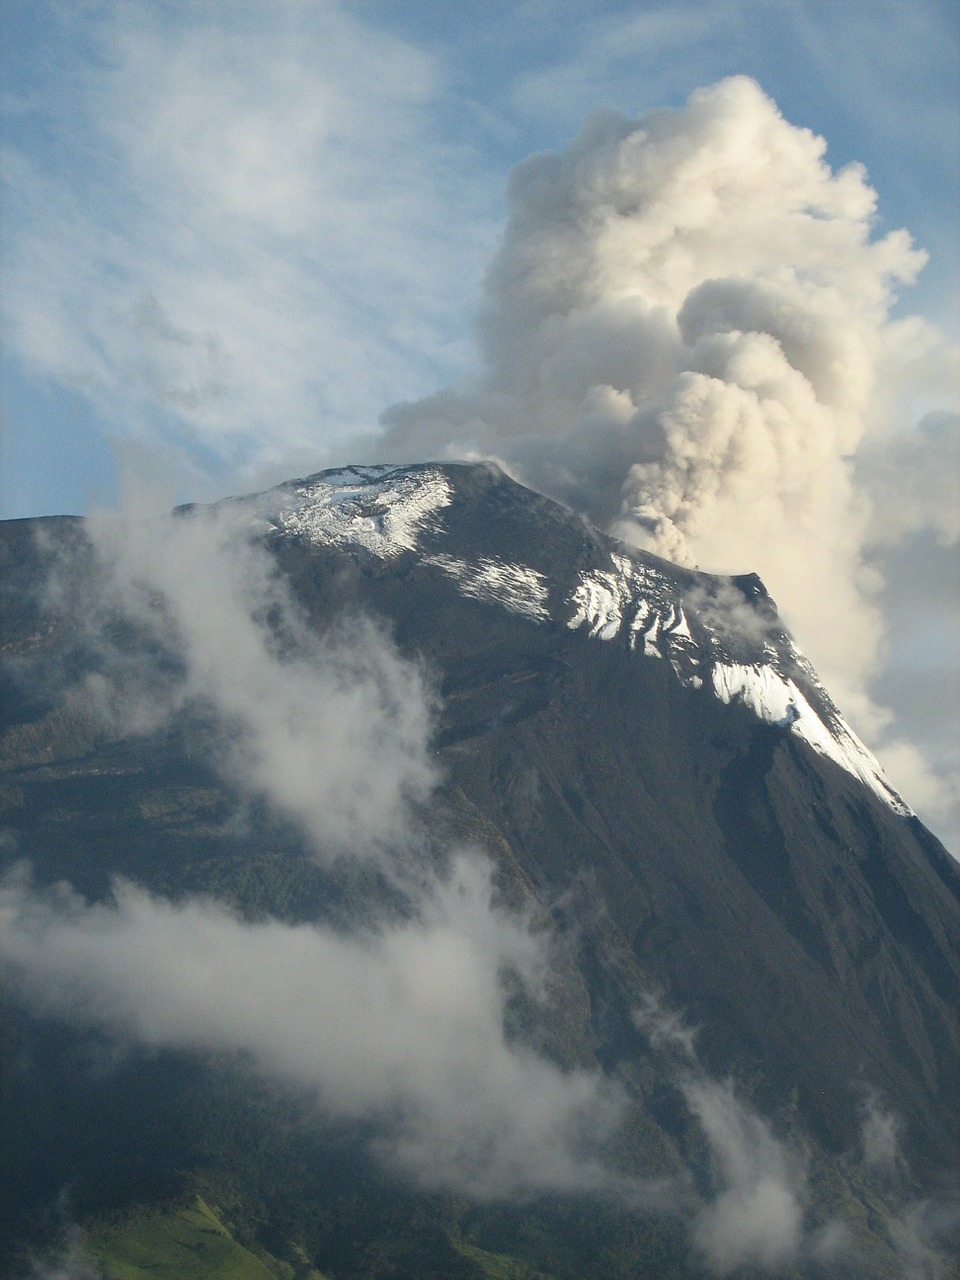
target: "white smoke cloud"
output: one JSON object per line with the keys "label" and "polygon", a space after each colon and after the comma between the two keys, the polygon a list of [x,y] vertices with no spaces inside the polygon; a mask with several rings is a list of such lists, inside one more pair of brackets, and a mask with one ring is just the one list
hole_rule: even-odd
{"label": "white smoke cloud", "polygon": [[955,427],[947,414],[928,414],[916,430],[910,422],[933,394],[949,401],[957,395],[957,353],[932,326],[916,318],[890,319],[898,287],[911,283],[926,260],[903,230],[875,237],[876,196],[857,164],[834,173],[824,160],[825,141],[787,122],[754,82],[739,76],[693,94],[684,109],[652,111],[635,121],[609,109],[594,113],[566,152],[533,156],[513,171],[510,220],[488,276],[479,332],[484,371],[474,383],[385,414],[386,452],[420,457],[441,453],[496,457],[520,479],[563,500],[620,536],[676,561],[720,573],[759,572],[830,688],[867,728],[884,720],[872,713],[867,692],[883,657],[884,622],[877,596],[883,580],[882,546],[929,525],[944,539],[956,539]]}

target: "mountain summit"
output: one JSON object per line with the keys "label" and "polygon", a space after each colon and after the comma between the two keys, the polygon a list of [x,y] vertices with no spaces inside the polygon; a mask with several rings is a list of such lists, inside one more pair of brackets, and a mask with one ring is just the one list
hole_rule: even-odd
{"label": "mountain summit", "polygon": [[[706,686],[725,703],[741,702],[765,722],[783,727],[863,781],[896,812],[908,816],[911,811],[891,787],[878,764],[838,713],[812,668],[783,629],[761,582],[753,575],[718,580],[714,575],[686,572],[656,556],[595,535],[586,540],[581,523],[516,485],[492,464],[469,467],[449,465],[348,467],[289,484],[262,499],[264,516],[281,535],[315,546],[351,547],[385,561],[415,551],[421,565],[450,580],[461,596],[500,606],[504,611],[535,622],[560,624],[668,663],[682,684],[694,689]],[[472,500],[476,509],[465,522],[461,508]],[[478,538],[477,516],[490,522]],[[566,538],[560,537],[560,526],[569,525]],[[271,498],[280,495],[273,512]]]}
{"label": "mountain summit", "polygon": [[[902,1275],[905,1251],[934,1267],[937,1241],[922,1239],[958,1154],[960,873],[901,798],[833,703],[755,575],[724,578],[681,568],[616,541],[486,463],[340,468],[166,520],[174,539],[209,525],[257,549],[236,575],[251,603],[234,636],[224,621],[224,587],[200,557],[161,576],[150,540],[125,578],[83,521],[14,521],[0,527],[4,573],[2,791],[10,945],[7,1199],[20,1243],[38,1237],[44,1213],[67,1188],[84,1222],[199,1186],[258,1247],[335,1276]],[[410,921],[432,926],[410,885],[429,871],[462,903],[472,892],[442,870],[450,847],[478,849],[491,866],[494,897],[528,922],[507,961],[496,948],[496,1045],[516,1082],[536,1079],[541,1111],[559,1114],[574,1083],[617,1113],[589,1157],[543,1156],[540,1181],[499,1130],[475,1123],[469,1174],[461,1153],[438,1173],[473,1103],[466,1092],[443,1113],[447,1149],[430,1129],[430,1168],[418,1161],[436,1094],[410,1119],[415,1083],[366,1110],[344,1084],[277,1065],[250,1036],[212,1032],[231,993],[177,1024],[166,996],[146,1015],[171,949],[156,953],[135,1001],[112,966],[88,961],[97,937],[121,938],[123,917],[182,922],[184,955],[212,918],[224,948],[240,929],[327,929],[389,950]],[[270,803],[295,794],[309,722],[335,704],[359,727],[367,710],[349,654],[365,650],[372,625],[392,655],[366,676],[396,730],[371,730],[372,766],[350,821],[381,812],[378,848],[416,824],[420,862],[351,864],[350,841],[332,822],[342,796],[322,791],[338,752],[311,759],[302,802]],[[452,1016],[485,1090],[480,994],[462,1001],[482,962],[431,972],[429,1028]],[[263,658],[300,686],[283,717],[283,777],[263,765],[283,684],[223,693],[233,674],[242,683],[253,638],[264,637]],[[319,1114],[272,1091],[289,1077],[318,1082]],[[314,704],[306,654],[330,654],[344,656]],[[419,761],[411,685],[423,681],[427,749]],[[372,1034],[347,1076],[394,1050]],[[494,914],[469,917],[484,956]],[[538,986],[521,978],[536,937]],[[407,822],[385,790],[391,768]],[[316,979],[334,989],[344,975],[333,965]],[[191,577],[180,613],[164,604]],[[310,983],[298,964],[301,1005],[308,1008]],[[358,979],[343,1001],[373,998]]]}

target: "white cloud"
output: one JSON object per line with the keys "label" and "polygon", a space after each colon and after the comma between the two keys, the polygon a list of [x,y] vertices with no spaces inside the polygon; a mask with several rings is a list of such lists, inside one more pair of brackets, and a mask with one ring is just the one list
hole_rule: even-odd
{"label": "white cloud", "polygon": [[769,1124],[740,1097],[732,1081],[718,1082],[704,1070],[695,1048],[696,1030],[689,1027],[682,1015],[657,996],[647,992],[634,1014],[635,1021],[655,1051],[667,1054],[665,1058],[705,1139],[710,1160],[713,1195],[699,1203],[692,1220],[692,1240],[713,1272],[723,1276],[750,1265],[776,1274],[816,1244],[822,1252],[825,1246],[824,1231],[810,1233],[805,1223],[806,1171],[802,1159],[774,1135]]}
{"label": "white cloud", "polygon": [[[348,615],[324,636],[317,636],[257,535],[250,509],[226,504],[179,514],[151,511],[143,493],[124,514],[91,519],[88,529],[99,557],[100,579],[83,603],[94,642],[101,648],[104,671],[87,682],[87,692],[113,729],[127,733],[152,731],[185,707],[214,720],[217,732],[212,764],[244,793],[267,799],[281,814],[296,821],[321,855],[372,853],[404,844],[410,805],[426,798],[436,781],[430,746],[433,701],[423,674],[415,664],[401,658],[391,641],[370,620]],[[134,631],[118,644],[111,642],[111,624],[119,619]]]}
{"label": "white cloud", "polygon": [[904,1280],[949,1280],[955,1273],[955,1252],[960,1220],[960,1211],[955,1203],[951,1205],[919,1201],[908,1206],[890,1225],[891,1242],[896,1249]]}
{"label": "white cloud", "polygon": [[[165,15],[154,6],[109,4],[94,14],[47,7],[43,15],[51,41],[87,49],[89,63],[66,58],[54,93],[24,104],[5,159],[7,193],[4,301],[9,348],[37,375],[81,389],[119,433],[138,432],[256,466],[316,455],[359,426],[367,427],[397,388],[423,386],[440,366],[462,367],[465,351],[458,345],[464,271],[477,271],[486,202],[466,154],[443,142],[433,117],[445,95],[444,73],[435,57],[331,4],[240,5],[211,17],[184,5]],[[45,131],[54,148],[31,147],[31,129]]]}
{"label": "white cloud", "polygon": [[325,1115],[377,1124],[380,1154],[424,1185],[453,1188],[478,1196],[608,1189],[614,1182],[596,1155],[622,1115],[623,1098],[595,1072],[562,1070],[505,1037],[503,973],[507,968],[537,992],[543,959],[541,945],[523,919],[493,910],[488,866],[482,860],[460,857],[447,878],[421,897],[414,918],[387,926],[371,925],[348,935],[319,926],[244,922],[215,902],[193,900],[173,905],[126,884],[115,885],[113,902],[87,905],[64,887],[46,897],[35,892],[22,874],[7,879],[0,898],[4,961],[35,1008],[80,1024],[93,1023],[146,1045],[240,1051],[260,1070],[313,1091]]}
{"label": "white cloud", "polygon": [[920,419],[914,430],[902,430],[868,442],[856,460],[859,481],[870,495],[872,506],[872,521],[869,536],[872,547],[898,546],[908,536],[930,529],[944,546],[954,546],[960,539],[960,415],[948,412],[929,412]]}
{"label": "white cloud", "polygon": [[81,1228],[74,1223],[64,1230],[61,1244],[50,1251],[43,1259],[31,1259],[29,1276],[28,1280],[100,1280],[100,1272],[87,1256],[84,1248]]}
{"label": "white cloud", "polygon": [[[795,1259],[800,1245],[802,1229],[802,1207],[779,1162],[767,1169],[762,1156],[746,1143],[763,1142],[766,1136],[761,1125],[751,1124],[749,1134],[743,1131],[742,1117],[717,1114],[722,1101],[715,1095],[701,1112],[701,1120],[710,1126],[711,1136],[726,1161],[736,1160],[738,1167],[731,1173],[729,1186],[704,1211],[697,1224],[695,1239],[719,1275],[727,1275],[751,1263],[774,1273]],[[741,1169],[741,1158],[748,1149],[752,1154]],[[737,1131],[719,1128],[732,1123]],[[764,1155],[776,1152],[772,1146]]]}
{"label": "white cloud", "polygon": [[[260,1071],[313,1092],[324,1115],[372,1123],[381,1156],[423,1185],[451,1188],[481,1197],[556,1191],[618,1191],[621,1181],[600,1156],[626,1110],[626,1095],[597,1070],[563,1070],[507,1034],[507,1001],[518,983],[534,1006],[547,1000],[548,940],[523,916],[494,906],[490,863],[479,854],[449,848],[441,872],[415,814],[438,781],[430,746],[433,698],[422,673],[373,624],[358,621],[320,637],[259,539],[267,525],[249,503],[158,513],[143,494],[128,499],[128,512],[89,521],[100,585],[81,582],[88,636],[103,670],[85,689],[113,732],[138,733],[169,726],[184,710],[207,719],[216,731],[205,737],[207,759],[246,797],[257,797],[298,824],[321,858],[374,859],[396,889],[388,909],[373,891],[352,928],[245,921],[212,900],[170,902],[120,882],[112,900],[88,905],[64,884],[45,894],[34,890],[23,867],[0,891],[4,962],[20,995],[39,1011],[149,1046],[238,1051]],[[629,1194],[640,1201],[649,1191],[634,1181]],[[53,590],[78,589],[66,573]]]}
{"label": "white cloud", "polygon": [[719,36],[737,30],[740,4],[716,1],[712,3],[689,3],[683,7],[660,5],[631,6],[630,13],[591,14],[578,39],[573,57],[521,75],[512,89],[512,103],[519,113],[550,117],[560,116],[573,124],[598,103],[636,95],[639,80],[646,96],[653,92],[661,99],[669,98],[669,86],[689,76],[690,63],[702,64],[707,47]]}
{"label": "white cloud", "polygon": [[868,1175],[891,1179],[899,1175],[905,1167],[899,1144],[899,1139],[902,1126],[898,1118],[884,1106],[878,1094],[871,1090],[865,1098],[861,1123],[862,1166]]}

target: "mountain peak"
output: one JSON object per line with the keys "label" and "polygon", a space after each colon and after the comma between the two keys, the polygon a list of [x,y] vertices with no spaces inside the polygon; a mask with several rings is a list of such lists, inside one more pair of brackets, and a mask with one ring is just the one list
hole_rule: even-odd
{"label": "mountain peak", "polygon": [[757,718],[795,736],[857,778],[897,814],[913,814],[886,778],[880,764],[847,723],[781,621],[774,602],[757,574],[721,576],[684,568],[600,532],[559,503],[523,487],[492,462],[350,465],[291,481],[247,500],[270,536],[316,547],[342,548],[386,562],[415,557],[423,570],[446,580],[459,594],[537,624],[555,622],[600,642],[624,645],[640,660],[664,660],[684,686],[748,708]]}

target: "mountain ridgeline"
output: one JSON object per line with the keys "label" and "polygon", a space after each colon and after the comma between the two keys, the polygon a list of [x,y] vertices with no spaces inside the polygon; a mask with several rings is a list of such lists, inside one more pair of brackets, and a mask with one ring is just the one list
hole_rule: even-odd
{"label": "mountain ridgeline", "polygon": [[[93,1268],[120,1276],[108,1244],[149,1213],[195,1214],[182,1198],[198,1195],[224,1241],[272,1275],[350,1277],[689,1277],[719,1274],[876,1277],[906,1275],[902,1243],[921,1206],[946,1203],[960,1145],[959,867],[892,788],[784,629],[762,583],[753,575],[722,579],[676,566],[616,541],[487,464],[347,467],[218,505],[268,556],[314,636],[341,638],[371,618],[431,689],[433,790],[409,803],[438,868],[450,846],[479,848],[492,864],[498,892],[550,939],[549,998],[505,1000],[506,1033],[564,1071],[593,1073],[629,1098],[629,1123],[608,1140],[620,1178],[683,1181],[686,1198],[666,1208],[603,1188],[500,1194],[419,1185],[379,1158],[372,1120],[334,1117],[224,1050],[117,1041],[110,1020],[75,1019],[16,974],[6,990],[3,1114],[4,1268],[18,1276],[55,1237],[65,1213],[88,1230]],[[89,693],[109,680],[108,653],[175,671],[182,658],[121,614],[90,616],[105,568],[83,521],[61,518],[0,525],[3,681],[0,793],[7,883],[30,881],[38,895],[64,880],[89,904],[110,902],[118,876],[163,899],[224,902],[243,921],[325,922],[344,932],[406,906],[390,876],[342,856],[318,857],[298,826],[219,767],[216,728],[186,701],[159,721],[120,729]],[[687,1204],[715,1205],[737,1182],[695,1104],[706,1082],[736,1103],[798,1173],[800,1227],[788,1251],[711,1251]],[[934,1269],[938,1245],[915,1240],[911,1256]],[[277,652],[296,643],[265,607]]]}

